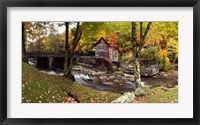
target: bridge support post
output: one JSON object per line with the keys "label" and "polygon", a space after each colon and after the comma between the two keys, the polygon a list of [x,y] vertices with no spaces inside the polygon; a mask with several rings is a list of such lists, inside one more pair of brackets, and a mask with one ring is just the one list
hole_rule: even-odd
{"label": "bridge support post", "polygon": [[38,58],[36,57],[33,59],[35,60],[35,64],[34,67],[37,68],[37,66]]}
{"label": "bridge support post", "polygon": [[49,60],[49,70],[52,70],[53,58],[54,57],[50,57],[48,58]]}
{"label": "bridge support post", "polygon": [[25,54],[22,54],[22,61],[28,63],[28,59]]}

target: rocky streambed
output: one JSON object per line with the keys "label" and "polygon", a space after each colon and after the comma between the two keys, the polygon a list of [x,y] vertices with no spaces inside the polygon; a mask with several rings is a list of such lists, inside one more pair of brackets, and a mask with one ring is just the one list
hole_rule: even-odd
{"label": "rocky streambed", "polygon": [[[82,84],[98,90],[109,91],[120,93],[131,92],[136,89],[136,85],[134,82],[134,75],[125,73],[121,71],[110,72],[108,71],[98,71],[92,68],[85,67],[78,65],[77,65],[73,67],[73,74],[75,81]],[[166,73],[162,72],[156,75],[149,77],[142,77],[142,86],[151,88],[154,87],[161,86],[172,87],[178,83],[177,78],[177,70],[176,72],[170,73]]]}
{"label": "rocky streambed", "polygon": [[[74,65],[72,70],[72,74],[74,78],[74,82],[75,81],[80,84],[90,87],[97,90],[108,91],[119,93],[131,92],[135,90],[136,89],[136,85],[134,82],[134,76],[135,75],[126,73],[120,70],[120,71],[111,72],[109,71],[100,71],[93,68],[94,67],[78,65]],[[167,72],[161,72],[155,75],[146,77],[142,76],[142,86],[145,87],[151,88],[159,86],[172,87],[173,87],[178,84],[178,72],[176,71],[165,73]],[[58,75],[63,76],[63,72],[45,71],[44,70],[40,72],[42,72],[46,73],[50,75]]]}

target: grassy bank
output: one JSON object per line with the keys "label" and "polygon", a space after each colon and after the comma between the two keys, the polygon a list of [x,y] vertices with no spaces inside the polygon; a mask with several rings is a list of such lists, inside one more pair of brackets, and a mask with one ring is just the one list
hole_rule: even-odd
{"label": "grassy bank", "polygon": [[[37,69],[31,66],[26,63],[22,63],[22,102],[25,103],[60,103],[64,102],[65,99],[69,97],[67,93],[70,93],[76,96],[81,103],[108,103],[116,99],[121,96],[120,94],[116,93],[95,90],[91,88],[75,82],[62,76],[49,75],[41,72]],[[161,86],[162,87],[158,87],[151,89],[150,90],[150,94],[146,96],[138,97],[136,97],[134,102],[137,103],[171,103],[178,102],[178,87],[167,89],[166,88]]]}
{"label": "grassy bank", "polygon": [[163,86],[159,86],[161,87],[155,87],[157,88],[150,89],[150,91],[149,95],[146,96],[136,97],[134,102],[139,103],[177,103],[178,101],[178,87],[172,88],[167,88]]}
{"label": "grassy bank", "polygon": [[167,92],[163,92],[159,93],[159,91],[162,91],[160,90],[159,89],[158,93],[157,95],[154,91],[155,94],[152,95],[148,97],[144,100],[141,102],[146,103],[159,103],[157,102],[162,103],[177,103],[178,101],[178,88],[173,88],[169,89]]}
{"label": "grassy bank", "polygon": [[37,102],[44,103],[52,103],[52,102],[56,103],[60,103],[64,101],[64,99],[68,97],[68,92],[69,92],[75,95],[81,103],[94,102],[110,102],[114,100],[120,96],[120,94],[109,92],[95,90],[91,88],[82,85],[74,82],[71,80],[61,76],[55,76],[46,74],[41,72],[35,68],[30,66],[26,63],[22,63],[22,102],[25,103],[39,103]]}

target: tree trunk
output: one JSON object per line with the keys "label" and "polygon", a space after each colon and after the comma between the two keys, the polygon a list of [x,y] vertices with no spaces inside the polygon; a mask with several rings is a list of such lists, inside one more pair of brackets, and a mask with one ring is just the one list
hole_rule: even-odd
{"label": "tree trunk", "polygon": [[152,22],[149,22],[143,35],[143,29],[142,31],[143,26],[143,22],[140,22],[140,39],[138,42],[136,39],[136,29],[137,25],[136,22],[132,22],[132,36],[133,44],[132,42],[133,48],[133,58],[135,66],[133,72],[134,70],[134,78],[137,88],[142,86],[141,83],[141,77],[140,72],[141,74],[140,67],[140,55],[143,45],[144,47],[145,41],[145,40],[150,29]]}
{"label": "tree trunk", "polygon": [[69,77],[69,43],[68,39],[69,35],[69,30],[68,32],[69,28],[69,23],[67,22],[65,22],[65,28],[66,26],[65,35],[65,41],[66,39],[65,46],[65,53],[64,68],[64,75],[65,77]]}
{"label": "tree trunk", "polygon": [[24,26],[25,28],[24,24],[25,25],[22,21],[22,61],[27,62],[28,62],[25,56],[26,55],[25,42],[26,40],[25,33],[24,29],[25,31]]}
{"label": "tree trunk", "polygon": [[68,77],[71,78],[71,73],[73,64],[73,60],[74,54],[72,54],[70,59],[69,62],[68,73]]}
{"label": "tree trunk", "polygon": [[137,88],[142,86],[141,83],[141,77],[140,72],[141,74],[140,69],[140,58],[135,58],[135,62],[134,60],[135,66],[135,71],[134,76],[135,82],[137,86]]}
{"label": "tree trunk", "polygon": [[139,48],[139,44],[136,40],[136,22],[132,22],[132,38],[133,52],[133,59],[135,66],[133,72],[134,70],[134,78],[137,88],[141,86],[141,82],[140,69],[140,62],[139,53],[140,49]]}
{"label": "tree trunk", "polygon": [[[69,61],[69,51],[67,52],[68,56],[68,59],[66,61],[68,62],[66,67],[64,75],[69,78],[71,78],[71,74],[73,63],[74,56],[75,54],[75,50],[77,46],[82,35],[82,30],[81,32],[79,25],[80,27],[80,21],[79,23],[78,21],[76,30],[75,35],[73,41],[74,45],[73,45],[71,54],[70,59]],[[68,51],[69,49],[69,43],[68,45]]]}

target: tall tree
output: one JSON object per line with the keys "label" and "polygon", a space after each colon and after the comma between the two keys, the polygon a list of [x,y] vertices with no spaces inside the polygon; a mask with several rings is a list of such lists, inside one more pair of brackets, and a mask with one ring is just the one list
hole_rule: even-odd
{"label": "tall tree", "polygon": [[[66,56],[68,53],[68,58],[69,56],[70,55],[70,58],[64,60],[66,60],[65,63],[66,63],[65,66],[64,76],[70,78],[71,78],[71,72],[73,64],[74,54],[75,56],[75,50],[79,42],[82,35],[82,31],[80,27],[80,22],[77,22],[76,29],[73,40],[72,39],[72,43],[73,41],[71,49],[71,53],[69,54],[69,41],[67,41],[67,39],[66,38],[67,43],[66,41],[66,51],[67,49],[66,53],[67,52]],[[65,33],[68,34],[68,32]],[[67,37],[69,36],[67,35],[66,35]]]}
{"label": "tall tree", "polygon": [[[61,22],[23,22],[22,24],[24,28],[24,34],[22,40],[24,40],[24,48],[28,47],[26,48],[28,48],[30,44],[34,42],[35,46],[35,50],[33,51],[44,51],[42,50],[44,47],[44,42],[47,42],[47,38],[49,34],[51,34],[55,36],[57,33],[58,35],[58,30],[56,30],[64,24]],[[24,51],[23,47],[22,50],[23,51]],[[26,47],[25,46],[26,44]]]}
{"label": "tall tree", "polygon": [[25,24],[26,23],[22,22],[22,60],[25,61],[26,61],[25,56],[26,53],[25,44],[26,39],[25,34]]}
{"label": "tall tree", "polygon": [[69,62],[69,60],[68,62],[69,58],[69,23],[67,22],[65,22],[65,28],[66,26],[65,34],[66,38],[65,36],[65,54],[64,69],[64,76],[67,77],[68,77],[69,73],[68,74],[69,70],[68,72]]}
{"label": "tall tree", "polygon": [[137,41],[137,34],[136,30],[137,24],[136,22],[132,22],[132,38],[133,54],[133,59],[135,66],[133,72],[134,70],[134,74],[135,82],[137,86],[137,87],[141,87],[142,86],[141,83],[140,67],[140,55],[143,45],[144,47],[145,40],[150,29],[150,27],[152,23],[153,22],[149,22],[143,35],[143,29],[142,31],[143,25],[142,21],[141,23],[140,21],[140,39],[141,40]]}

